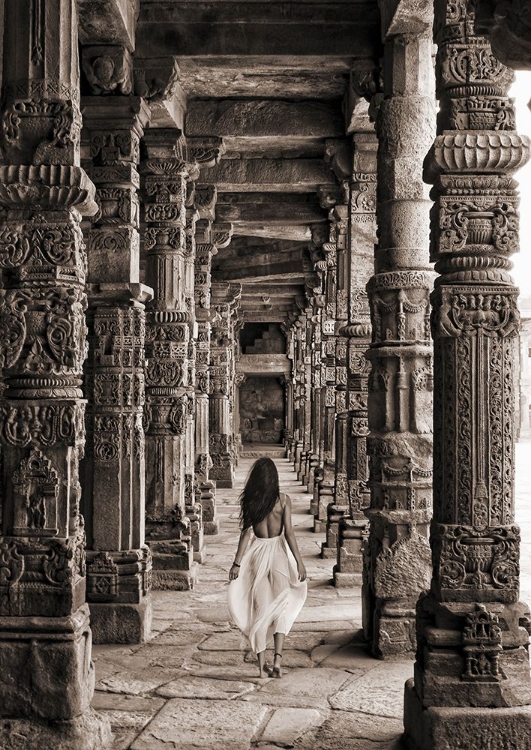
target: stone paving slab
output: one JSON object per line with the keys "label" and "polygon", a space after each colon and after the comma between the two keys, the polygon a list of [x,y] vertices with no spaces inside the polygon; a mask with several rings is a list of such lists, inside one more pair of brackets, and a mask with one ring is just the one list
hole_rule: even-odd
{"label": "stone paving slab", "polygon": [[174,699],[168,701],[158,714],[147,726],[131,746],[131,750],[167,750],[174,747],[180,750],[222,750],[248,750],[251,742],[262,729],[268,714],[268,708],[238,701],[221,701]]}
{"label": "stone paving slab", "polygon": [[317,710],[309,708],[278,708],[270,718],[259,739],[260,744],[263,742],[273,743],[278,746],[285,747],[293,747],[296,740],[314,727],[322,724],[325,718],[323,714]]}
{"label": "stone paving slab", "polygon": [[351,677],[347,672],[331,669],[320,669],[295,669],[280,679],[274,679],[269,681],[256,692],[245,696],[245,700],[270,705],[302,708],[306,707],[330,709],[329,697],[337,693],[340,689]]}
{"label": "stone paving slab", "polygon": [[167,698],[190,698],[190,697],[213,700],[232,699],[239,697],[255,689],[253,684],[248,682],[240,682],[233,679],[214,679],[203,677],[196,677],[187,675],[166,684],[157,689],[157,695]]}
{"label": "stone paving slab", "polygon": [[403,715],[403,705],[404,685],[406,680],[413,676],[413,661],[406,662],[394,662],[390,670],[388,664],[382,664],[370,670],[362,676],[356,675],[334,695],[329,700],[332,708],[345,711],[354,711],[381,717],[401,719]]}

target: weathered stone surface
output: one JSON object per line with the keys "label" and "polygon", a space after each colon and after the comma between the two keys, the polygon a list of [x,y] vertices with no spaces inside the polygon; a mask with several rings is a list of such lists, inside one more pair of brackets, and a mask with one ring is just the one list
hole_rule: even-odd
{"label": "weathered stone surface", "polygon": [[248,682],[239,682],[234,680],[214,679],[190,676],[191,677],[181,677],[158,688],[157,694],[165,698],[188,698],[193,695],[194,698],[214,700],[232,699],[237,698],[250,692],[254,689],[252,684]]}
{"label": "weathered stone surface", "polygon": [[510,750],[514,748],[525,750],[531,749],[531,709],[529,705],[516,708],[436,707],[423,709],[417,696],[411,680],[406,685],[405,710],[404,721],[406,733],[406,746],[411,750],[421,750],[428,748],[435,750],[445,750],[450,747],[454,750]]}
{"label": "weathered stone surface", "polygon": [[53,748],[57,750],[104,750],[109,747],[111,740],[110,724],[105,717],[93,711],[87,711],[83,716],[69,721],[53,722],[42,722],[19,719],[0,720],[0,750],[29,750],[29,748]]}
{"label": "weathered stone surface", "polygon": [[119,604],[101,605],[94,603],[90,604],[91,626],[94,644],[115,643],[143,643],[149,638],[151,630],[152,614],[151,598],[147,597],[141,604]]}
{"label": "weathered stone surface", "polygon": [[294,745],[299,750],[341,750],[347,747],[351,750],[399,750],[402,731],[402,724],[399,720],[380,717],[377,721],[371,716],[361,713],[351,713],[335,712],[318,730],[310,732],[301,740]]}
{"label": "weathered stone surface", "polygon": [[328,698],[333,695],[351,678],[349,674],[340,670],[320,668],[318,669],[293,669],[279,680],[275,679],[270,681],[256,693],[246,696],[246,700],[256,701],[267,705],[300,707],[301,708],[309,707],[326,709],[330,707]]}
{"label": "weathered stone surface", "polygon": [[361,677],[355,677],[347,683],[334,695],[330,699],[330,705],[335,709],[351,711],[360,711],[364,713],[398,719],[403,716],[403,686],[406,680],[411,677],[413,670],[413,664],[409,663],[396,664],[391,675],[384,665],[380,664]]}
{"label": "weathered stone surface", "polygon": [[302,735],[322,723],[325,717],[321,712],[311,708],[278,708],[272,715],[260,736],[260,742],[269,742],[286,747],[292,747],[297,739]]}
{"label": "weathered stone surface", "polygon": [[169,701],[133,744],[131,750],[157,750],[175,742],[175,729],[177,721],[179,728],[179,749],[186,750],[199,747],[207,750],[224,747],[234,750],[248,750],[250,742],[257,733],[267,713],[267,708],[246,703],[236,702],[174,699]]}
{"label": "weathered stone surface", "polygon": [[216,184],[219,191],[230,192],[254,192],[267,191],[274,192],[303,193],[315,191],[318,185],[333,183],[334,175],[321,159],[224,159],[218,166],[205,171],[205,180]]}
{"label": "weathered stone surface", "polygon": [[344,126],[340,113],[336,107],[316,102],[290,102],[274,100],[231,101],[227,100],[196,100],[189,103],[186,119],[187,135],[237,136],[247,138],[271,137],[278,139],[293,136],[300,138],[305,136],[316,137],[326,137],[343,136]]}

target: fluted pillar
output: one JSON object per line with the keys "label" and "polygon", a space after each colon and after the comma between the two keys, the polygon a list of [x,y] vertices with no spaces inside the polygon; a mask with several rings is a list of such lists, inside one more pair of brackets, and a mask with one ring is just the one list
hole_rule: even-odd
{"label": "fluted pillar", "polygon": [[28,749],[64,746],[77,750],[103,748],[110,742],[109,729],[90,708],[94,683],[86,583],[84,522],[80,512],[79,462],[83,454],[85,439],[82,368],[86,353],[86,252],[79,224],[81,214],[95,215],[94,186],[80,166],[80,127],[77,19],[74,0],[42,0],[37,15],[30,0],[5,0],[4,19],[0,185],[0,365],[5,389],[0,404],[1,480],[0,529],[0,747],[19,747],[22,739]]}
{"label": "fluted pillar", "polygon": [[[82,463],[83,505],[87,535],[87,599],[90,605],[93,636],[96,643],[139,643],[149,636],[151,620],[151,555],[145,543],[145,449],[142,419],[144,402],[145,320],[144,304],[152,291],[139,283],[139,232],[138,172],[139,142],[149,118],[149,109],[141,98],[129,96],[103,97],[83,97],[82,107],[89,173],[96,185],[100,211],[91,225],[86,221],[85,234],[88,252],[89,308],[89,354],[87,362],[87,437],[86,456]],[[97,59],[84,55],[84,64],[92,69]],[[119,47],[124,60],[127,67],[128,53]],[[112,262],[108,257],[112,247]]]}
{"label": "fluted pillar", "polygon": [[434,419],[434,515],[431,533],[433,572],[430,591],[418,604],[418,648],[414,679],[406,687],[405,725],[409,746],[421,750],[465,746],[471,750],[491,747],[528,749],[531,730],[531,690],[528,653],[529,609],[519,602],[520,531],[514,522],[514,465],[516,377],[518,352],[518,292],[509,274],[511,254],[518,249],[518,198],[512,174],[529,159],[529,140],[516,134],[513,106],[506,93],[514,75],[493,56],[489,43],[474,32],[474,3],[441,1],[436,4],[437,84],[440,106],[438,134],[425,163],[425,179],[434,186],[430,249],[438,274],[432,298],[435,388]]}
{"label": "fluted pillar", "polygon": [[432,455],[432,352],[429,327],[429,294],[433,278],[428,265],[429,200],[422,178],[422,158],[431,144],[435,125],[430,36],[426,34],[417,37],[394,35],[385,40],[384,54],[385,90],[377,116],[378,153],[377,216],[379,240],[376,250],[375,273],[367,285],[372,323],[372,342],[367,355],[371,363],[368,410],[370,435],[367,441],[370,469],[371,506],[366,512],[371,524],[364,569],[363,602],[364,631],[374,654],[386,659],[415,653],[415,607],[419,594],[430,584],[431,556],[428,540],[431,509]]}
{"label": "fluted pillar", "polygon": [[189,436],[193,387],[190,383],[190,331],[193,318],[190,299],[190,275],[187,261],[186,216],[187,180],[197,175],[196,164],[189,162],[185,140],[178,129],[146,130],[144,142],[146,157],[142,164],[146,227],[144,241],[147,254],[146,280],[155,292],[146,309],[146,402],[145,413],[146,435],[146,537],[153,554],[153,584],[155,588],[187,589],[193,587],[198,565],[193,560],[190,521],[186,513],[187,440]]}

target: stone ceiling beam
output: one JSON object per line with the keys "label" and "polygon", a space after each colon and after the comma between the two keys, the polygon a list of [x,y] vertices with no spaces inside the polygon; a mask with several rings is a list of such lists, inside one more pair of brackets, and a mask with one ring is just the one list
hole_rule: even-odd
{"label": "stone ceiling beam", "polygon": [[216,213],[219,219],[223,221],[230,221],[242,227],[261,222],[273,225],[283,225],[288,223],[292,225],[305,225],[327,221],[326,214],[317,203],[299,202],[301,203],[288,202],[256,203],[254,197],[249,197],[249,202],[243,202],[236,204],[227,204],[223,202],[225,196],[219,195]]}
{"label": "stone ceiling beam", "polygon": [[340,137],[344,135],[344,122],[339,106],[315,101],[292,102],[275,100],[211,100],[192,100],[188,106],[185,129],[187,136],[236,136],[241,139],[274,138],[281,147],[284,137],[294,137],[298,139]]}
{"label": "stone ceiling beam", "polygon": [[151,2],[143,0],[140,13],[138,41],[143,54],[174,54],[177,49],[180,56],[219,55],[351,55],[354,48],[360,54],[372,54],[375,42],[379,37],[379,18],[377,5],[373,2],[301,3],[286,2],[282,3],[270,2],[247,3],[243,2]]}
{"label": "stone ceiling beam", "polygon": [[263,191],[300,193],[315,192],[319,184],[335,184],[336,180],[330,168],[321,159],[224,159],[216,167],[204,171],[204,181],[215,184],[219,192],[259,192]]}
{"label": "stone ceiling beam", "polygon": [[124,45],[130,52],[135,50],[135,39],[136,21],[139,9],[139,0],[77,0],[79,40],[82,45],[96,44],[103,45],[107,44],[118,45]]}
{"label": "stone ceiling beam", "polygon": [[182,85],[187,93],[196,97],[226,99],[229,91],[231,97],[292,98],[330,101],[341,99],[346,92],[352,56],[358,52],[354,49],[346,56],[281,56],[249,55],[245,57],[245,66],[242,66],[242,58],[238,56],[207,56],[179,57]]}

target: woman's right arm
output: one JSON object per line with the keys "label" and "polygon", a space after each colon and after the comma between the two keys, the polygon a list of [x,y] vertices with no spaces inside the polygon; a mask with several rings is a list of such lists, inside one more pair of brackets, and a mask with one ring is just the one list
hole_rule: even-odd
{"label": "woman's right arm", "polygon": [[229,573],[229,580],[233,580],[238,577],[240,564],[248,544],[252,531],[252,527],[249,527],[241,531],[240,537],[235,557]]}
{"label": "woman's right arm", "polygon": [[300,581],[304,581],[306,578],[306,570],[299,551],[295,535],[292,524],[291,507],[291,500],[289,495],[285,495],[286,499],[283,515],[284,529],[285,538],[297,564],[298,572]]}

